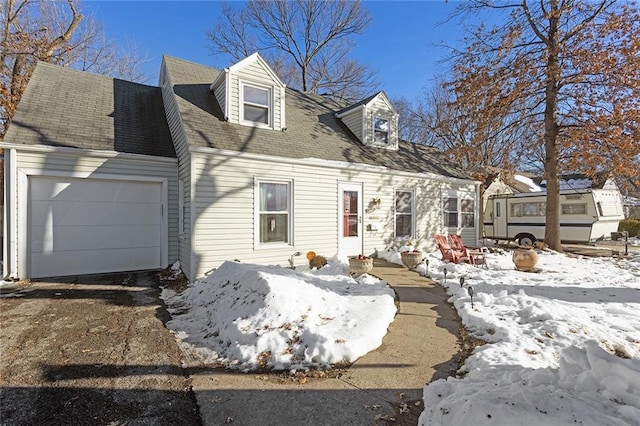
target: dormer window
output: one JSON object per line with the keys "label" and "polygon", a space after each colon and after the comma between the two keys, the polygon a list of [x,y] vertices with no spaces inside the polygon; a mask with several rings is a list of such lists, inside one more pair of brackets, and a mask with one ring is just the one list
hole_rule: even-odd
{"label": "dormer window", "polygon": [[271,108],[271,89],[247,84],[243,84],[242,87],[242,121],[254,123],[260,125],[270,126]]}
{"label": "dormer window", "polygon": [[389,144],[389,120],[381,117],[374,116],[374,121],[373,119],[374,127],[374,142],[376,143]]}

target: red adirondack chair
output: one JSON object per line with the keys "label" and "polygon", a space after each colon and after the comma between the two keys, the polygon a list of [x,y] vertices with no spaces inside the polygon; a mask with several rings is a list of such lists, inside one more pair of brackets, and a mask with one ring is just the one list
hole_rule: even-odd
{"label": "red adirondack chair", "polygon": [[487,248],[473,247],[465,246],[461,236],[456,234],[450,234],[449,237],[451,244],[452,249],[455,250],[464,251],[469,259],[470,263],[478,265],[485,264],[485,259],[484,254]]}
{"label": "red adirondack chair", "polygon": [[454,248],[450,245],[448,240],[445,235],[435,235],[434,239],[438,248],[441,252],[443,261],[449,261],[453,263],[460,263],[460,261],[467,262],[471,262],[467,250],[459,250]]}

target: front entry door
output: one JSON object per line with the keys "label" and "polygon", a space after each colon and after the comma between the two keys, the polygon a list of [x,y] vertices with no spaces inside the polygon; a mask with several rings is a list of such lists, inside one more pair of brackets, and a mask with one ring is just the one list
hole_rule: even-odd
{"label": "front entry door", "polygon": [[361,184],[345,183],[339,184],[339,201],[338,205],[339,211],[338,219],[339,217],[338,230],[339,234],[338,243],[338,250],[339,254],[349,256],[354,256],[362,253],[362,188]]}

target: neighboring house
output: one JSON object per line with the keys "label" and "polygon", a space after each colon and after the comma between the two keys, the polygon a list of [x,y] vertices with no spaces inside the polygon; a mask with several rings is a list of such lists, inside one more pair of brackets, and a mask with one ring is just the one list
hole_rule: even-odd
{"label": "neighboring house", "polygon": [[432,249],[434,233],[459,233],[471,245],[478,241],[478,183],[446,159],[437,149],[397,140],[398,113],[382,91],[352,106],[339,105],[325,98],[287,88],[257,53],[226,69],[219,70],[171,57],[163,57],[159,88],[105,78],[39,62],[4,141],[7,193],[4,276],[33,277],[161,268],[177,260],[189,279],[199,278],[226,260],[287,265],[292,257],[299,265],[306,259],[292,255],[312,251],[326,256],[367,254],[409,241]]}

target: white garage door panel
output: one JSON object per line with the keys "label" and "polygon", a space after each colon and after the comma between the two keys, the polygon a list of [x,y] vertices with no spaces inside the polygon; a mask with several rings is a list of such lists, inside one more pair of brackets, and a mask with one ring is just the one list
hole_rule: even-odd
{"label": "white garage door panel", "polygon": [[48,224],[68,226],[83,225],[89,226],[94,225],[100,226],[123,225],[145,225],[150,224],[159,225],[161,221],[161,204],[159,200],[156,204],[124,203],[109,203],[58,201],[33,201],[32,225]]}
{"label": "white garage door panel", "polygon": [[96,250],[88,251],[70,252],[36,253],[32,253],[32,277],[43,277],[102,273],[120,271],[131,271],[157,268],[160,256],[160,249],[139,249]]}
{"label": "white garage door panel", "polygon": [[162,187],[154,182],[125,181],[92,179],[82,180],[81,186],[77,183],[80,179],[66,178],[56,178],[55,180],[46,178],[35,178],[39,181],[37,186],[31,188],[31,200],[44,200],[69,201],[82,200],[88,202],[105,202],[109,201],[150,203],[157,202],[161,197]]}
{"label": "white garage door panel", "polygon": [[125,180],[65,178],[38,176],[30,176],[29,181],[29,253],[30,257],[29,276],[36,277],[98,273],[161,268],[162,264],[163,230],[165,224],[162,214],[163,184],[158,182],[129,181]]}
{"label": "white garage door panel", "polygon": [[119,248],[153,248],[160,247],[161,237],[157,225],[144,226],[138,225],[134,226],[109,226],[109,239],[104,238],[105,229],[97,226],[58,226],[54,228],[41,226],[32,227],[32,253],[50,251],[69,251],[92,250],[110,248],[114,248],[114,239]]}

